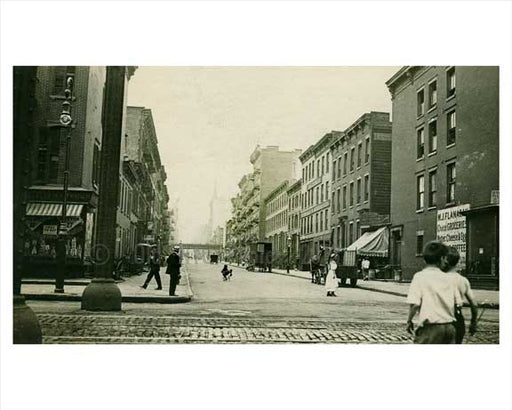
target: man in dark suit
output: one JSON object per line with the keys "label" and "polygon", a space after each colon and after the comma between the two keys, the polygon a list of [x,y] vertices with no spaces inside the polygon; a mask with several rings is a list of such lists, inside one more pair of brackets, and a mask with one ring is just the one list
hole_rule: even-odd
{"label": "man in dark suit", "polygon": [[150,271],[144,283],[141,287],[146,289],[153,276],[155,277],[157,284],[156,290],[162,290],[161,278],[159,273],[160,269],[160,256],[157,250],[153,249],[150,261]]}
{"label": "man in dark suit", "polygon": [[170,281],[169,296],[175,296],[175,291],[180,279],[180,268],[181,266],[179,252],[179,247],[175,246],[172,253],[170,255],[167,260],[167,266],[166,273],[170,275]]}

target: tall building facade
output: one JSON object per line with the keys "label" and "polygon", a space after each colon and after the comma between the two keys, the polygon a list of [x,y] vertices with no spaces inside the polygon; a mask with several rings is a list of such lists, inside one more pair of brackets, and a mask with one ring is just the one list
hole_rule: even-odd
{"label": "tall building facade", "polygon": [[391,123],[389,119],[389,113],[371,112],[362,115],[349,127],[334,138],[330,147],[332,161],[331,178],[331,236],[333,240],[332,246],[338,248],[346,248],[356,240],[366,230],[389,223],[391,187]]}
{"label": "tall building facade", "polygon": [[302,168],[301,192],[302,198],[300,248],[301,267],[307,270],[312,256],[319,253],[320,247],[330,246],[331,242],[330,220],[331,166],[331,155],[330,148],[332,141],[340,135],[340,131],[333,131],[323,136],[317,143],[309,147],[300,157]]}
{"label": "tall building facade", "polygon": [[169,196],[166,184],[167,175],[161,161],[158,146],[158,140],[151,110],[144,107],[127,107],[127,114],[126,129],[121,149],[122,161],[122,167],[117,220],[117,237],[116,256],[131,256],[139,243],[154,244],[160,244],[163,252],[169,252],[170,243],[170,213],[168,209]]}
{"label": "tall building facade", "polygon": [[56,250],[57,228],[62,210],[67,128],[63,129],[59,122],[67,76],[73,77],[73,98],[71,112],[73,123],[71,129],[69,183],[67,212],[68,236],[66,247],[68,274],[83,274],[88,264],[94,239],[94,223],[98,198],[99,162],[102,138],[102,120],[103,98],[106,76],[106,67],[57,66],[52,67],[37,67],[35,84],[31,146],[30,151],[31,173],[26,195],[27,201],[25,212],[26,232],[25,239],[25,267],[27,274],[49,275],[53,276],[56,262]]}
{"label": "tall building facade", "polygon": [[288,196],[287,192],[289,184],[289,181],[284,181],[277,187],[264,199],[265,213],[265,241],[272,243],[272,252],[273,260],[272,265],[281,268],[286,268],[286,263],[288,240]]}
{"label": "tall building facade", "polygon": [[497,283],[499,272],[498,258],[499,230],[498,220],[499,176],[499,67],[451,67],[409,66],[401,69],[387,82],[392,98],[393,132],[390,252],[392,264],[401,266],[403,278],[408,281],[423,265],[422,250],[425,243],[437,238],[458,248],[461,255],[460,269],[474,283]]}
{"label": "tall building facade", "polygon": [[288,236],[290,239],[290,263],[292,267],[299,268],[300,264],[299,254],[300,250],[300,232],[301,210],[301,179],[298,179],[289,186],[287,190],[288,204]]}
{"label": "tall building facade", "polygon": [[240,190],[239,194],[232,200],[232,217],[227,225],[227,235],[232,254],[238,253],[247,256],[249,242],[264,241],[265,237],[265,214],[264,199],[280,184],[286,180],[296,179],[300,171],[299,156],[302,150],[282,151],[276,146],[261,147],[257,146],[249,158],[254,171],[243,176],[238,185]]}

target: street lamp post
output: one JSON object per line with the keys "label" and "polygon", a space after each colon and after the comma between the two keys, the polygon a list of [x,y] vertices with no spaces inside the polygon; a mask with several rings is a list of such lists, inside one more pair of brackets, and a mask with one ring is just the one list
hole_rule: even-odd
{"label": "street lamp post", "polygon": [[62,111],[59,118],[61,126],[67,130],[66,145],[66,150],[63,187],[63,198],[62,211],[59,226],[57,242],[57,261],[58,265],[56,270],[55,293],[64,293],[64,281],[66,269],[66,252],[67,230],[67,224],[66,220],[67,214],[67,202],[69,178],[69,168],[72,125],[73,121],[71,115],[72,90],[73,82],[73,76],[67,76],[66,80],[65,99],[62,105]]}
{"label": "street lamp post", "polygon": [[289,273],[290,267],[290,254],[291,242],[291,238],[289,235],[287,238],[287,273]]}

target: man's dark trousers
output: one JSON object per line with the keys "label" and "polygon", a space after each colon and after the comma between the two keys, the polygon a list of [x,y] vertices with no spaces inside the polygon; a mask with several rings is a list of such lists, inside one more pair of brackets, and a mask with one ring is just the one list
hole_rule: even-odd
{"label": "man's dark trousers", "polygon": [[159,266],[153,266],[155,267],[151,267],[150,271],[147,277],[143,286],[145,288],[147,287],[153,277],[154,276],[156,280],[158,289],[162,289],[162,285],[160,276],[159,272],[160,268]]}
{"label": "man's dark trousers", "polygon": [[179,282],[179,278],[173,275],[171,275],[170,278],[170,282],[169,295],[174,297],[176,288]]}

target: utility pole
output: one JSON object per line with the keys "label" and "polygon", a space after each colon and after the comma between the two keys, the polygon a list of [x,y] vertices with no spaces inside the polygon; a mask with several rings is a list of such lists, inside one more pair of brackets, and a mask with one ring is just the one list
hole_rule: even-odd
{"label": "utility pole", "polygon": [[120,155],[122,135],[124,93],[126,77],[126,66],[108,66],[107,70],[104,102],[102,120],[102,145],[100,161],[101,165],[99,184],[99,195],[97,221],[97,242],[95,246],[95,277],[85,289],[82,296],[82,309],[92,311],[121,311],[122,295],[113,278],[116,232],[116,217],[119,189]]}
{"label": "utility pole", "polygon": [[21,284],[24,260],[25,225],[24,221],[26,201],[26,188],[30,183],[31,161],[30,155],[31,151],[31,135],[32,131],[31,124],[32,99],[34,98],[37,67],[20,66],[14,67],[13,120],[14,124],[13,135],[14,164],[13,205],[14,209],[13,234],[13,270],[13,344],[42,344],[42,334],[40,325],[36,315],[25,303],[25,299],[21,294]]}

